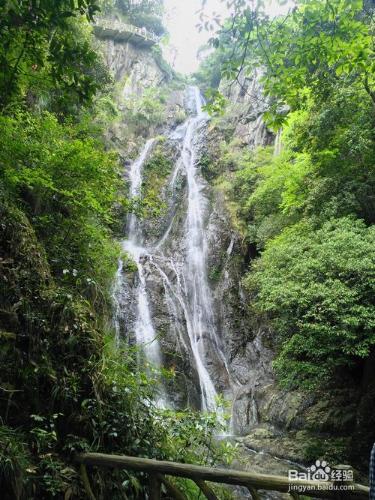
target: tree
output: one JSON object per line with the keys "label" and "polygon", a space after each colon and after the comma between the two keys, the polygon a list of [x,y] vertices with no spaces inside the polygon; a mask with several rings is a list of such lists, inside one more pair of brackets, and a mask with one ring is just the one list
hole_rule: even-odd
{"label": "tree", "polygon": [[[235,2],[237,8],[230,31],[232,37],[231,43],[236,49],[237,56],[228,61],[222,68],[222,76],[228,79],[235,79],[241,71],[251,73],[255,67],[261,67],[264,72],[262,79],[265,94],[272,97],[272,105],[266,118],[278,128],[285,120],[286,104],[291,110],[299,109],[305,101],[306,96],[325,99],[337,85],[357,84],[363,87],[375,106],[375,77],[373,15],[372,9],[364,9],[363,0],[297,0],[295,8],[285,16],[272,19],[266,14],[263,1],[258,1],[253,9],[244,6],[243,2]],[[224,49],[219,32],[215,45]]]}
{"label": "tree", "polygon": [[[162,21],[163,9],[163,0],[140,0],[136,1],[132,0],[116,0],[115,5],[122,16],[131,23],[139,27],[144,27],[159,36],[163,35],[165,32],[165,28]],[[109,6],[109,11],[113,10],[113,5]]]}
{"label": "tree", "polygon": [[30,87],[37,82],[37,86],[50,89],[52,87],[75,97],[80,101],[91,98],[97,87],[95,79],[91,73],[97,58],[82,30],[85,22],[93,20],[94,15],[99,9],[95,0],[64,0],[57,2],[53,0],[21,0],[3,2],[0,11],[0,106],[3,108],[15,98],[24,97]]}
{"label": "tree", "polygon": [[375,242],[375,227],[367,227],[362,221],[346,217],[328,221],[318,229],[308,222],[303,222],[285,230],[268,244],[260,259],[254,263],[253,270],[246,279],[247,287],[256,292],[256,307],[269,317],[275,329],[278,352],[275,368],[281,379],[286,385],[318,387],[344,369],[354,367],[362,359],[367,357],[375,344],[375,306],[374,302],[375,282],[375,256],[373,250]]}

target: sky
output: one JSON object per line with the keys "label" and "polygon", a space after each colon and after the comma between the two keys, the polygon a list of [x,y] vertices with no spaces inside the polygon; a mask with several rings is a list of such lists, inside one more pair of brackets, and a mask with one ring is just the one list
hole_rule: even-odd
{"label": "sky", "polygon": [[[201,8],[201,4],[202,0],[164,0],[165,11],[164,22],[170,35],[169,46],[164,48],[164,56],[172,65],[178,71],[184,74],[189,74],[198,69],[199,63],[197,52],[200,47],[205,44],[213,34],[204,30],[200,33],[196,27],[199,21],[199,16],[198,12]],[[204,12],[210,16],[213,12],[219,13],[223,18],[227,17],[228,12],[224,2],[220,0],[208,0]],[[268,11],[275,15],[285,11],[286,7],[280,8],[277,4],[277,0],[268,0]]]}

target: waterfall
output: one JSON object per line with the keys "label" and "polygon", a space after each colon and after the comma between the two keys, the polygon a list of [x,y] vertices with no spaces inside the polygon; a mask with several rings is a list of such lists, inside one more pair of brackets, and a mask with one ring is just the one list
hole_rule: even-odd
{"label": "waterfall", "polygon": [[202,112],[202,103],[198,88],[193,88],[197,116],[190,119],[186,132],[181,155],[187,178],[188,192],[188,202],[185,232],[186,236],[186,262],[184,268],[184,278],[186,283],[189,314],[187,325],[188,333],[195,361],[200,383],[203,410],[215,410],[217,406],[217,394],[213,383],[206,367],[205,338],[212,340],[217,345],[215,333],[210,291],[208,286],[206,261],[207,251],[207,244],[205,236],[204,218],[205,199],[202,193],[203,187],[197,171],[196,160],[196,152],[194,142],[198,127],[207,120],[207,116]]}
{"label": "waterfall", "polygon": [[[147,141],[144,147],[141,152],[140,156],[132,163],[129,174],[130,188],[130,196],[132,199],[140,195],[142,180],[142,169],[145,162],[156,140],[152,138]],[[132,242],[136,244],[138,240],[141,236],[139,233],[139,222],[135,214],[132,213],[129,217],[127,229],[128,241]]]}
{"label": "waterfall", "polygon": [[[138,283],[136,291],[136,317],[134,325],[134,333],[137,345],[141,346],[146,358],[148,362],[157,367],[161,367],[161,354],[160,347],[153,324],[147,293],[147,289],[144,265],[148,258],[148,254],[147,249],[142,246],[143,242],[142,230],[138,219],[136,215],[132,213],[128,218],[127,225],[127,239],[122,242],[122,247],[133,259],[137,266],[138,276]],[[142,176],[142,168],[150,153],[155,142],[153,138],[146,143],[139,156],[132,164],[129,173],[130,188],[129,190],[131,199],[139,196],[141,192]],[[123,279],[123,264],[120,258],[113,294],[115,306],[115,325],[116,339],[118,344],[120,333],[120,327],[122,316],[122,308],[127,306],[121,298],[121,294],[124,286]]]}
{"label": "waterfall", "polygon": [[[225,378],[229,380],[228,370],[216,329],[212,301],[212,296],[207,277],[207,259],[208,245],[206,235],[206,225],[208,202],[204,194],[205,186],[198,167],[198,152],[203,131],[209,117],[202,111],[203,100],[198,89],[192,86],[187,92],[187,103],[192,112],[191,116],[171,134],[170,138],[179,144],[180,153],[169,179],[168,192],[174,193],[177,178],[182,175],[186,179],[183,226],[180,219],[173,213],[163,234],[159,235],[159,241],[153,245],[144,243],[147,238],[141,221],[133,214],[129,217],[127,228],[127,238],[123,243],[123,247],[133,258],[137,265],[138,273],[138,284],[135,291],[136,299],[136,311],[133,329],[137,344],[141,345],[148,361],[159,367],[163,364],[161,349],[153,323],[153,318],[150,306],[151,295],[147,283],[150,276],[158,278],[164,289],[163,300],[170,317],[169,329],[171,338],[175,339],[196,374],[199,385],[198,389],[203,411],[216,411],[220,414],[217,399],[218,379],[217,374],[225,373]],[[143,166],[151,151],[155,141],[151,139],[146,144],[139,157],[131,166],[129,174],[131,197],[140,196]],[[175,244],[178,237],[179,252],[173,250]],[[175,231],[177,223],[180,224],[178,236]],[[118,285],[115,289],[119,293]]]}
{"label": "waterfall", "polygon": [[275,157],[280,155],[281,154],[282,146],[282,128],[278,129],[278,130],[276,134],[274,146],[274,155]]}
{"label": "waterfall", "polygon": [[121,291],[122,287],[122,280],[123,264],[122,259],[119,259],[118,264],[114,285],[112,291],[112,295],[114,307],[113,324],[115,332],[115,342],[117,348],[120,342],[121,321],[122,317],[122,310],[120,300]]}
{"label": "waterfall", "polygon": [[148,362],[158,368],[162,367],[161,358],[161,352],[159,342],[153,325],[148,296],[144,266],[144,264],[149,257],[145,248],[136,245],[130,237],[129,232],[129,239],[123,242],[123,247],[134,260],[137,265],[139,283],[137,289],[137,304],[136,319],[134,327],[134,332],[137,343],[142,349]]}

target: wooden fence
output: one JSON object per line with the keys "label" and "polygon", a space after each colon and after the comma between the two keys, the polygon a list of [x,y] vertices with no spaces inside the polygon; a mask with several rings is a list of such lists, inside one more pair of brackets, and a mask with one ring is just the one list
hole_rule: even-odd
{"label": "wooden fence", "polygon": [[259,474],[228,469],[223,469],[166,461],[126,456],[101,454],[102,453],[82,453],[77,456],[75,461],[80,464],[82,479],[89,499],[96,500],[95,496],[91,488],[86,466],[127,469],[144,472],[149,476],[149,500],[161,500],[162,484],[168,496],[176,500],[186,500],[186,496],[171,483],[166,476],[182,477],[194,481],[205,497],[209,500],[220,500],[207,482],[241,486],[246,487],[249,491],[253,500],[260,500],[259,490],[275,491],[290,494],[293,500],[298,500],[300,495],[318,498],[353,499],[367,499],[369,494],[369,488],[365,486],[346,481],[341,482],[292,480],[282,476]]}

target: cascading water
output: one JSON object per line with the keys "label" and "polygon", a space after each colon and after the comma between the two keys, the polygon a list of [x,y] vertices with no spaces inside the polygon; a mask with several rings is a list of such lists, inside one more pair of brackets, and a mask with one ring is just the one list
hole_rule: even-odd
{"label": "cascading water", "polygon": [[[133,329],[136,342],[142,346],[147,359],[156,366],[162,366],[161,350],[153,324],[147,283],[149,274],[154,274],[162,281],[164,289],[164,302],[169,312],[170,320],[169,329],[172,336],[177,340],[196,374],[199,385],[200,404],[202,411],[218,411],[217,392],[218,380],[212,381],[219,371],[229,381],[228,370],[216,330],[210,289],[207,276],[207,245],[205,224],[207,212],[207,200],[204,194],[205,186],[197,165],[199,142],[208,117],[202,110],[202,99],[198,89],[193,87],[188,90],[187,100],[189,107],[194,109],[193,115],[170,136],[179,144],[180,154],[175,164],[175,168],[170,177],[168,191],[173,194],[179,174],[186,179],[185,221],[183,227],[179,227],[180,252],[173,251],[176,235],[174,226],[180,223],[174,214],[157,244],[145,246],[146,235],[135,215],[131,215],[128,222],[128,238],[124,242],[123,247],[134,259],[138,267],[137,308]],[[131,197],[139,196],[142,180],[142,169],[155,141],[150,139],[145,146],[138,160],[132,164],[129,174]],[[117,293],[121,293],[121,287],[116,286]]]}
{"label": "cascading water", "polygon": [[[142,172],[143,166],[150,153],[155,142],[155,139],[152,138],[147,141],[139,157],[132,163],[129,174],[130,188],[130,197],[133,198],[140,196],[141,192],[142,176]],[[142,236],[140,233],[138,220],[135,214],[130,214],[127,227],[128,240],[137,243],[142,240]]]}
{"label": "cascading water", "polygon": [[[144,263],[147,258],[147,251],[142,245],[143,241],[143,237],[139,222],[135,214],[131,214],[128,219],[127,228],[127,232],[128,238],[122,242],[122,247],[134,260],[137,266],[138,274],[138,284],[136,294],[136,301],[137,305],[136,318],[134,326],[134,332],[137,344],[142,347],[147,360],[157,367],[161,367],[161,357],[160,346],[153,326],[147,293],[147,288],[144,267]],[[149,139],[138,158],[131,166],[129,174],[130,188],[130,194],[131,198],[135,198],[139,196],[141,191],[142,177],[142,168],[151,151],[155,141],[154,139]],[[116,308],[115,313],[115,326],[117,322],[116,334],[119,335],[119,318],[121,318],[121,306],[126,306],[118,298],[122,290],[122,271],[123,265],[120,260],[117,275],[116,284],[114,290]]]}
{"label": "cascading water", "polygon": [[282,150],[282,139],[281,141],[282,133],[282,128],[280,128],[277,132],[275,139],[274,148],[274,155],[275,157],[280,155]]}
{"label": "cascading water", "polygon": [[147,360],[153,365],[158,368],[162,366],[161,359],[161,354],[159,342],[153,325],[147,292],[147,287],[143,262],[148,258],[147,253],[145,249],[136,245],[130,239],[123,242],[123,247],[133,258],[137,265],[139,282],[137,289],[137,310],[136,321],[134,327],[134,332],[137,344],[141,346]]}
{"label": "cascading water", "polygon": [[205,348],[205,338],[209,339],[217,347],[217,339],[215,333],[210,291],[208,286],[206,265],[207,247],[204,224],[205,199],[202,193],[203,189],[197,170],[196,161],[196,153],[194,145],[194,139],[200,125],[206,121],[207,117],[202,111],[202,103],[198,88],[193,89],[197,116],[191,119],[187,126],[181,156],[186,173],[188,190],[188,200],[185,232],[186,236],[186,261],[183,271],[184,282],[186,283],[187,301],[187,328],[191,346],[199,378],[203,410],[214,410],[217,406],[217,394],[213,383],[206,367],[207,363]]}

